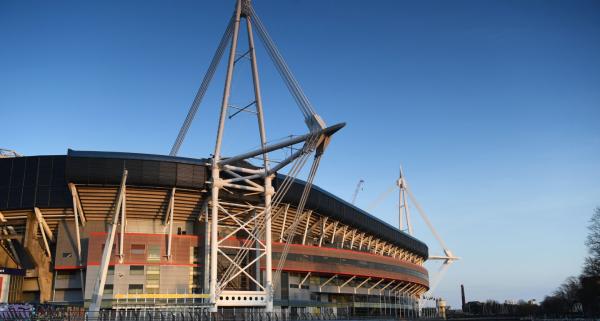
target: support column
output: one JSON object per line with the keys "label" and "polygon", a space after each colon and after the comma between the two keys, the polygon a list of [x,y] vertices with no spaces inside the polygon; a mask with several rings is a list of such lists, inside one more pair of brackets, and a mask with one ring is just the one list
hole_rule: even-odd
{"label": "support column", "polygon": [[81,240],[80,236],[79,219],[76,196],[73,193],[72,197],[74,216],[75,227],[76,237],[77,255],[78,261],[78,265],[82,265],[81,250]]}
{"label": "support column", "polygon": [[[271,216],[272,212],[271,203],[272,196],[274,192],[272,185],[273,175],[267,175],[264,177],[265,225],[265,234],[266,256],[265,283],[267,291],[266,306],[265,312],[273,312],[273,299],[274,295],[273,291],[272,274],[272,237],[271,228],[272,223]],[[261,144],[261,148],[265,148],[267,144],[266,133],[264,122],[262,102],[259,77],[257,65],[256,53],[254,43],[251,19],[249,13],[245,13],[249,49],[251,61],[252,76],[256,107]],[[265,151],[263,154],[263,164],[265,175],[269,170],[269,160],[268,155]]]}
{"label": "support column", "polygon": [[23,238],[23,246],[33,261],[33,266],[25,267],[23,268],[35,269],[35,274],[37,278],[38,288],[40,295],[39,299],[42,304],[50,300],[51,300],[52,294],[53,274],[50,270],[51,262],[51,257],[47,255],[47,252],[40,245],[36,238],[37,230],[42,229],[38,232],[44,236],[44,231],[38,219],[37,213],[29,213],[27,216],[25,231]]}
{"label": "support column", "polygon": [[267,176],[265,179],[265,213],[266,217],[265,224],[265,235],[266,255],[265,262],[266,260],[265,273],[266,281],[265,283],[267,291],[266,305],[265,310],[267,312],[273,312],[273,300],[274,298],[272,278],[272,248],[271,219],[271,198],[273,193],[272,182],[272,176]]}
{"label": "support column", "polygon": [[69,187],[71,188],[73,207],[76,237],[77,253],[77,264],[80,268],[79,273],[81,285],[82,297],[85,297],[85,281],[83,273],[83,268],[81,268],[83,264],[82,260],[81,247],[80,227],[78,209],[78,200],[76,195],[74,191],[74,185],[70,182]]}
{"label": "support column", "polygon": [[307,235],[308,231],[309,223],[310,225],[310,219],[313,211],[309,210],[306,215],[307,219],[303,235],[302,241],[302,245],[305,245]]}
{"label": "support column", "polygon": [[123,193],[125,186],[128,172],[124,169],[120,188],[117,197],[116,205],[114,209],[113,219],[112,223],[109,227],[101,261],[92,296],[92,301],[89,308],[92,317],[95,317],[98,312],[100,311],[106,278],[106,276],[112,254],[112,249],[113,245],[120,213],[124,196]]}
{"label": "support column", "polygon": [[169,261],[171,260],[172,244],[173,225],[174,215],[175,198],[176,188],[172,188],[171,195],[169,202],[168,210],[169,220],[169,226],[167,252],[167,257]]}
{"label": "support column", "polygon": [[75,208],[75,203],[77,208],[81,226],[85,227],[86,223],[86,219],[81,204],[77,189],[74,183],[69,183],[68,185],[73,197],[74,205]]}
{"label": "support column", "polygon": [[120,233],[119,248],[119,263],[123,263],[124,257],[123,251],[124,249],[125,228],[126,224],[126,186],[123,186],[123,190],[122,193],[123,197],[121,211]]}
{"label": "support column", "polygon": [[211,240],[210,245],[211,249],[210,262],[210,312],[217,312],[218,306],[217,307],[218,275],[217,270],[218,266],[217,262],[218,258],[218,225],[219,203],[219,191],[223,184],[220,178],[220,172],[219,163],[221,156],[221,147],[227,113],[229,102],[234,65],[238,39],[241,11],[241,0],[237,0],[234,21],[234,26],[228,61],[225,85],[222,99],[220,115],[211,172],[212,177],[211,184]]}

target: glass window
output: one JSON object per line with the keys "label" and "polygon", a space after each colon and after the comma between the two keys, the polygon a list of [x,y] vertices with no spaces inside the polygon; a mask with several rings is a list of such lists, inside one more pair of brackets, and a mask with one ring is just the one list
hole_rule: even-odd
{"label": "glass window", "polygon": [[146,276],[146,280],[156,280],[156,281],[160,280],[160,274],[149,274],[147,275]]}
{"label": "glass window", "polygon": [[192,275],[200,275],[201,273],[200,267],[193,267],[192,271]]}
{"label": "glass window", "polygon": [[142,294],[143,292],[143,284],[129,284],[128,291],[129,294]]}
{"label": "glass window", "polygon": [[107,271],[107,275],[114,275],[114,271],[115,267],[113,266],[109,266]]}
{"label": "glass window", "polygon": [[160,282],[159,278],[155,278],[157,279],[147,279],[146,281],[146,285],[147,289],[152,288],[159,288]]}
{"label": "glass window", "polygon": [[113,292],[114,286],[113,284],[105,284],[104,289],[104,295],[111,294],[112,296]]}
{"label": "glass window", "polygon": [[144,266],[131,265],[130,268],[130,275],[144,275]]}
{"label": "glass window", "polygon": [[145,254],[146,245],[144,244],[131,244],[131,246],[130,253],[133,255],[141,255]]}
{"label": "glass window", "polygon": [[147,266],[146,269],[146,288],[148,289],[153,288],[159,288],[160,280],[160,266]]}
{"label": "glass window", "polygon": [[161,260],[161,246],[159,245],[150,245],[148,248],[148,252],[147,261],[152,262],[160,262]]}
{"label": "glass window", "polygon": [[191,274],[190,281],[190,285],[193,287],[199,287],[202,283],[203,282],[201,278],[201,272],[199,267],[192,267],[190,276]]}
{"label": "glass window", "polygon": [[146,266],[146,271],[147,275],[151,275],[152,274],[156,275],[160,273],[160,266],[156,265]]}
{"label": "glass window", "polygon": [[199,249],[200,248],[192,246],[194,247],[190,247],[190,263],[194,264],[198,264],[199,262],[198,251]]}

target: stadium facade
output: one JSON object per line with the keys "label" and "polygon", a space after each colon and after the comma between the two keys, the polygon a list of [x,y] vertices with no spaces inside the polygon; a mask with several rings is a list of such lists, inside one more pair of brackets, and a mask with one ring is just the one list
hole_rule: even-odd
{"label": "stadium facade", "polygon": [[[210,245],[210,160],[144,154],[70,151],[65,155],[49,156],[12,157],[0,159],[0,198],[1,244],[0,255],[1,301],[6,302],[45,302],[87,306],[92,299],[102,255],[117,204],[124,170],[128,172],[126,183],[123,187],[122,215],[111,252],[102,299],[102,307],[159,307],[208,304]],[[347,309],[357,313],[412,308],[428,289],[428,271],[422,266],[428,257],[428,248],[424,243],[320,188],[312,186],[302,214],[296,212],[305,182],[295,179],[278,208],[273,208],[271,235],[273,271],[281,259],[282,271],[272,298],[276,310],[301,311],[316,309]],[[262,202],[263,195],[231,189],[221,193],[218,231],[224,257],[251,237],[252,219]],[[259,255],[258,250],[244,259],[253,267],[232,277],[226,288],[229,294],[219,297],[220,306],[255,306],[254,301],[265,300],[263,296],[250,294],[258,288],[251,280],[265,279],[265,258]],[[293,223],[293,217],[299,218],[292,238],[286,243],[283,236]],[[218,268],[219,277],[227,271],[227,261],[220,260]],[[272,183],[276,191],[285,177],[279,174]]]}

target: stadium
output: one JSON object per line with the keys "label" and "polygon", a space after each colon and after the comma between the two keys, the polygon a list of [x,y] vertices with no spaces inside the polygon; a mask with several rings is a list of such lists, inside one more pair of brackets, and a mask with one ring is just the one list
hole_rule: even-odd
{"label": "stadium", "polygon": [[[93,316],[103,311],[198,310],[208,313],[276,313],[308,319],[346,316],[383,315],[412,318],[428,315],[422,304],[423,296],[430,288],[428,272],[423,265],[427,259],[442,259],[446,266],[456,258],[444,247],[445,256],[428,256],[428,246],[412,236],[407,206],[402,200],[405,183],[401,177],[398,181],[409,234],[402,231],[403,217],[400,212],[400,228],[393,227],[336,196],[312,184],[321,160],[335,133],[344,127],[344,123],[327,126],[308,100],[248,0],[238,0],[233,14],[169,155],[69,150],[66,155],[26,156],[15,153],[0,156],[0,302],[12,304],[33,303],[80,307]],[[255,51],[254,28],[276,68],[302,113],[308,132],[273,142],[267,139]],[[221,58],[229,47],[227,71],[214,152],[206,159],[179,157],[178,152]],[[258,122],[258,148],[241,154],[222,156],[225,121],[241,114],[252,113]],[[237,107],[229,102],[234,66],[243,58],[249,58],[252,74],[253,102],[243,107]],[[245,21],[248,50],[238,53],[238,43],[241,21]],[[431,316],[443,316],[443,301],[435,300]]]}
{"label": "stadium", "polygon": [[[0,206],[3,236],[0,263],[4,268],[1,299],[5,302],[46,302],[89,305],[96,280],[106,238],[114,213],[124,169],[128,171],[122,201],[124,225],[117,230],[103,294],[102,307],[125,305],[164,306],[182,304],[201,304],[207,300],[201,293],[209,293],[208,266],[210,247],[208,235],[207,195],[210,167],[209,160],[141,154],[70,151],[65,155],[53,156],[10,157],[0,159]],[[427,245],[313,185],[282,271],[280,286],[274,294],[274,305],[283,309],[352,308],[358,314],[374,309],[397,309],[414,305],[415,300],[428,289],[428,273],[422,266],[428,255]],[[295,179],[286,197],[274,211],[272,226],[273,261],[277,263],[284,244],[283,237],[297,213],[298,198],[306,183]],[[259,198],[232,193],[222,202],[226,211],[242,220],[249,220],[260,205]],[[264,278],[265,261],[258,260],[249,273],[237,275],[226,287],[226,291],[258,292],[249,278]],[[240,246],[250,235],[241,229],[229,236],[238,226],[231,217],[221,214],[219,232],[229,247]],[[264,296],[223,294],[221,306],[252,306],[264,300]],[[225,272],[227,265],[219,266],[219,275]],[[284,180],[277,177],[275,187]]]}

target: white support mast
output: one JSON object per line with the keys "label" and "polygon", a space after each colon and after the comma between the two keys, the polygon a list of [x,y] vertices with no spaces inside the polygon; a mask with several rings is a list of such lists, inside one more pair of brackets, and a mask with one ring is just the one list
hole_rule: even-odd
{"label": "white support mast", "polygon": [[396,181],[395,186],[392,186],[378,197],[369,207],[368,210],[371,211],[383,201],[396,186],[398,189],[399,205],[398,203],[399,226],[400,230],[407,233],[412,236],[414,232],[411,220],[411,214],[408,200],[410,199],[410,203],[414,206],[422,219],[443,250],[443,255],[428,256],[430,260],[439,260],[443,261],[439,271],[430,286],[429,293],[433,291],[450,264],[461,258],[454,256],[444,241],[434,227],[429,218],[421,206],[417,201],[408,184],[402,168],[400,167],[399,177]]}
{"label": "white support mast", "polygon": [[405,216],[407,221],[408,232],[411,236],[413,232],[410,220],[410,213],[407,201],[407,196],[427,226],[442,248],[444,255],[438,256],[429,256],[429,260],[441,260],[443,261],[437,274],[430,284],[429,293],[433,292],[450,264],[460,259],[459,257],[454,256],[440,235],[434,227],[426,213],[416,199],[411,190],[403,174],[402,168],[400,168],[400,176],[398,180],[398,185],[400,189],[401,196],[404,203]]}
{"label": "white support mast", "polygon": [[[262,307],[267,312],[273,312],[274,283],[271,245],[273,208],[279,204],[310,154],[315,153],[315,160],[307,181],[311,183],[318,166],[318,160],[329,142],[331,135],[345,125],[341,123],[327,128],[322,119],[317,115],[299,86],[252,7],[250,0],[237,0],[234,12],[216,53],[171,151],[171,155],[176,155],[223,53],[229,43],[227,68],[214,151],[211,163],[210,196],[210,224],[209,297],[211,311],[215,312],[219,306],[241,306]],[[264,115],[254,39],[254,27],[276,67],[294,98],[304,116],[309,133],[272,144],[268,144],[264,120]],[[260,148],[236,156],[224,158],[221,154],[226,120],[238,115],[242,110],[256,115]],[[236,65],[243,56],[249,59],[252,73],[253,101],[241,109],[230,104],[231,85]],[[253,217],[245,221],[239,219],[221,204],[221,189],[229,191],[241,191],[261,195],[263,199],[262,207],[249,206],[248,213],[253,210]],[[297,144],[304,144],[271,168],[268,154]],[[248,50],[237,56],[239,34],[242,20],[244,20],[248,39]],[[290,173],[276,192],[273,187],[273,181],[277,172],[292,163]],[[225,245],[224,241],[239,232],[246,235],[242,245],[233,247]],[[243,277],[248,280],[249,286],[242,288],[233,286],[234,281]],[[256,267],[264,260],[264,277],[260,276]],[[260,158],[263,164],[248,166],[254,158]],[[237,109],[235,113],[228,116],[229,108]],[[170,213],[171,222],[174,214]]]}
{"label": "white support mast", "polygon": [[411,222],[410,209],[407,202],[406,193],[406,184],[405,180],[403,176],[403,171],[401,166],[400,168],[400,172],[398,180],[397,179],[396,184],[399,189],[399,227],[401,231],[405,231],[404,224],[404,220],[405,218],[408,234],[412,236],[413,234],[413,227]]}

